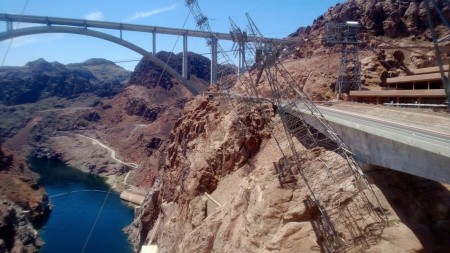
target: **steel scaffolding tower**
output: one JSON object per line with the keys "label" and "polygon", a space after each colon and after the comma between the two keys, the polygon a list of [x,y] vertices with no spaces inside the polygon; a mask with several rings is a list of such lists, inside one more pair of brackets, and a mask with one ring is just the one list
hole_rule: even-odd
{"label": "steel scaffolding tower", "polygon": [[[264,72],[272,93],[271,102],[275,105],[282,124],[282,129],[277,125],[270,115],[266,115],[261,108],[261,114],[268,126],[270,132],[283,156],[281,160],[274,165],[281,184],[292,183],[297,179],[304,184],[309,191],[309,197],[305,203],[308,208],[316,209],[318,213],[313,219],[312,224],[319,238],[318,242],[323,252],[364,251],[368,246],[357,240],[366,236],[374,240],[379,237],[387,223],[387,217],[374,191],[368,182],[354,155],[317,108],[309,99],[298,86],[295,79],[281,63],[280,55],[283,48],[275,45],[260,43],[246,43],[247,51],[254,53],[255,63],[254,75],[249,74],[250,80],[246,83],[242,81],[248,96],[257,107],[263,108],[262,100],[256,85]],[[249,16],[247,15],[249,23],[248,28],[248,36],[260,37],[261,43],[264,37]],[[308,160],[308,154],[315,149],[315,158]],[[358,44],[356,32],[353,38],[354,44]],[[351,36],[346,36],[347,41],[351,42]],[[335,37],[335,42],[340,38]],[[306,149],[302,149],[299,143]]]}
{"label": "steel scaffolding tower", "polygon": [[351,90],[361,90],[361,82],[359,52],[359,47],[360,41],[358,37],[359,23],[352,21],[348,21],[345,23],[328,23],[325,28],[324,41],[325,45],[331,47],[337,45],[342,45],[340,61],[340,66],[335,90],[337,90],[340,98],[343,93],[347,93]]}
{"label": "steel scaffolding tower", "polygon": [[[318,109],[298,86],[295,79],[281,63],[280,56],[283,46],[267,42],[248,14],[247,16],[249,23],[246,34],[230,19],[231,29],[230,33],[239,47],[241,58],[239,65],[244,64],[248,71],[245,75],[245,81],[238,77],[238,81],[244,89],[244,94],[232,94],[227,91],[233,111],[238,114],[235,102],[243,106],[246,111],[252,107],[257,109],[266,124],[271,135],[283,156],[279,161],[274,163],[274,167],[281,184],[289,184],[303,183],[308,190],[308,196],[305,197],[304,204],[313,214],[312,225],[317,236],[317,242],[321,247],[321,251],[326,253],[351,251],[356,252],[363,251],[370,246],[360,238],[366,238],[373,243],[377,241],[387,223],[387,217],[374,191],[368,182],[353,154],[327,121]],[[266,98],[258,88],[263,74],[272,95]],[[274,119],[267,107],[275,109],[280,119]],[[250,43],[245,39],[251,36],[258,38]]]}

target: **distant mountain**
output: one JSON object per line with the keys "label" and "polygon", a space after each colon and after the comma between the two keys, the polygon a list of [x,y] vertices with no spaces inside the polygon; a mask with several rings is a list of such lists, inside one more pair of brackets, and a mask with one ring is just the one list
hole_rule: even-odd
{"label": "distant mountain", "polygon": [[[163,69],[144,57],[136,67],[129,80],[129,84],[136,84],[145,86],[149,88],[155,88],[157,85],[166,90],[170,90],[175,84],[172,76],[166,72],[163,73]],[[196,79],[191,76],[194,76],[208,84],[210,80],[210,67],[211,61],[206,57],[192,52],[188,52],[188,71],[189,79]],[[155,55],[160,59],[174,69],[180,74],[182,71],[182,53],[175,54],[170,52],[160,51]],[[235,72],[230,66],[219,66],[219,77],[225,75],[230,74]]]}
{"label": "distant mountain", "polygon": [[22,67],[0,67],[0,103],[11,105],[27,103],[33,103],[41,99],[55,96],[58,97],[69,97],[80,94],[90,92],[102,97],[115,95],[121,90],[127,82],[130,75],[130,72],[114,64],[113,62],[102,59],[91,59],[81,63],[64,65],[58,62],[48,62],[43,59],[39,59],[28,63]]}

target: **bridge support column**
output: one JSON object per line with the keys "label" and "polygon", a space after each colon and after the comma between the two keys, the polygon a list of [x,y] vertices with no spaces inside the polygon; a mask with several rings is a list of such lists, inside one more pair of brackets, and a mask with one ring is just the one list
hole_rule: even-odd
{"label": "bridge support column", "polygon": [[6,21],[6,27],[7,31],[12,31],[13,29],[13,22],[11,21]]}
{"label": "bridge support column", "polygon": [[152,34],[152,51],[153,55],[156,55],[156,34],[154,31]]}
{"label": "bridge support column", "polygon": [[242,64],[241,66],[242,60],[242,46],[240,42],[238,45],[238,72],[237,74],[239,78],[241,75],[241,68]]}
{"label": "bridge support column", "polygon": [[187,51],[188,47],[187,42],[188,44],[188,39],[187,35],[183,35],[183,48],[182,65],[182,77],[187,79],[188,77],[188,53]]}
{"label": "bridge support column", "polygon": [[210,84],[211,86],[216,83],[217,79],[217,42],[218,42],[216,38],[213,38],[211,41],[211,54],[211,67]]}
{"label": "bridge support column", "polygon": [[240,77],[242,72],[244,71],[246,65],[245,62],[245,42],[243,42],[238,44],[238,77]]}

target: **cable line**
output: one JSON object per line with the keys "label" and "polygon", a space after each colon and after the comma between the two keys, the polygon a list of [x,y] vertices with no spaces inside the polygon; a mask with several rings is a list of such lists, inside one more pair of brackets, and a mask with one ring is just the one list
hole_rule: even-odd
{"label": "cable line", "polygon": [[105,205],[110,194],[112,189],[112,187],[109,187],[109,189],[105,197],[100,209],[92,226],[87,238],[86,239],[85,243],[81,252],[82,253],[84,253],[86,249],[88,243],[91,237],[97,223],[100,217]]}
{"label": "cable line", "polygon": [[63,193],[50,196],[48,197],[50,198],[54,198],[63,196],[68,195],[73,193],[88,192],[93,192],[108,193],[108,191],[100,190],[78,190],[76,191],[72,191]]}
{"label": "cable line", "polygon": [[[13,42],[14,38],[11,38],[8,46],[4,56],[2,62],[1,66],[4,66],[4,64],[9,53],[11,46]],[[25,4],[22,10],[21,15],[23,15],[28,5],[29,1],[30,0],[26,0]],[[18,22],[16,26],[16,30],[19,26],[20,22]]]}

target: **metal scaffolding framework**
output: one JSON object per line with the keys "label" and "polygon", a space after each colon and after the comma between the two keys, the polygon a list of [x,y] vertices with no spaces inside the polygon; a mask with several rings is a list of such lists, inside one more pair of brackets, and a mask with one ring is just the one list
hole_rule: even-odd
{"label": "metal scaffolding framework", "polygon": [[[320,246],[323,252],[335,252],[348,250],[362,251],[379,240],[382,231],[387,223],[387,217],[376,195],[367,180],[353,154],[327,121],[319,110],[299,88],[295,80],[284,67],[279,60],[283,46],[267,42],[248,14],[247,15],[248,23],[247,32],[242,31],[230,18],[231,28],[231,35],[236,38],[241,58],[239,65],[244,64],[246,70],[252,70],[248,74],[248,78],[245,82],[238,78],[246,93],[242,96],[228,93],[231,104],[238,103],[249,109],[256,108],[264,120],[271,134],[283,156],[278,162],[274,163],[275,172],[281,184],[294,184],[298,182],[306,186],[309,191],[309,195],[305,200],[306,207],[311,210],[315,210],[312,222]],[[270,98],[261,96],[258,90],[259,82],[264,74],[272,92]],[[281,120],[282,125],[276,121],[267,109],[268,103],[275,108]],[[261,38],[250,43],[245,41],[246,35]],[[199,13],[199,17],[205,16]]]}
{"label": "metal scaffolding framework", "polygon": [[[387,217],[376,195],[367,180],[353,154],[317,108],[299,88],[294,79],[280,62],[279,57],[282,47],[278,45],[254,42],[256,43],[246,43],[246,51],[253,53],[254,65],[246,68],[254,70],[255,75],[250,75],[250,82],[241,82],[245,87],[247,100],[257,107],[268,125],[272,136],[275,140],[284,157],[279,162],[274,164],[275,170],[281,184],[290,184],[299,179],[309,189],[310,195],[305,204],[309,208],[317,210],[318,214],[313,220],[313,226],[319,239],[323,252],[334,252],[344,250],[363,250],[373,243],[378,241],[381,233],[387,222]],[[262,74],[266,75],[272,94],[271,101],[275,106],[283,124],[282,129],[264,109],[266,99],[261,97],[257,88]],[[247,15],[249,21],[248,36],[263,37],[251,18]],[[234,27],[231,31],[241,31]]]}
{"label": "metal scaffolding framework", "polygon": [[197,0],[185,0],[185,4],[193,15],[198,29],[204,32],[209,32],[212,36],[206,39],[207,44],[211,49],[212,56],[211,63],[211,73],[210,84],[212,85],[216,84],[219,76],[222,76],[222,72],[226,72],[229,71],[225,68],[219,69],[219,65],[226,65],[225,63],[232,62],[231,58],[226,54],[224,50],[218,41],[219,39],[212,30],[210,26],[208,16],[204,15],[199,5]]}
{"label": "metal scaffolding framework", "polygon": [[339,71],[335,90],[337,90],[340,98],[343,93],[347,93],[351,90],[361,90],[361,78],[360,69],[361,69],[359,57],[359,45],[360,43],[358,34],[359,26],[358,22],[348,21],[345,23],[326,23],[324,36],[323,38],[325,45],[331,47],[337,45],[342,45]]}

